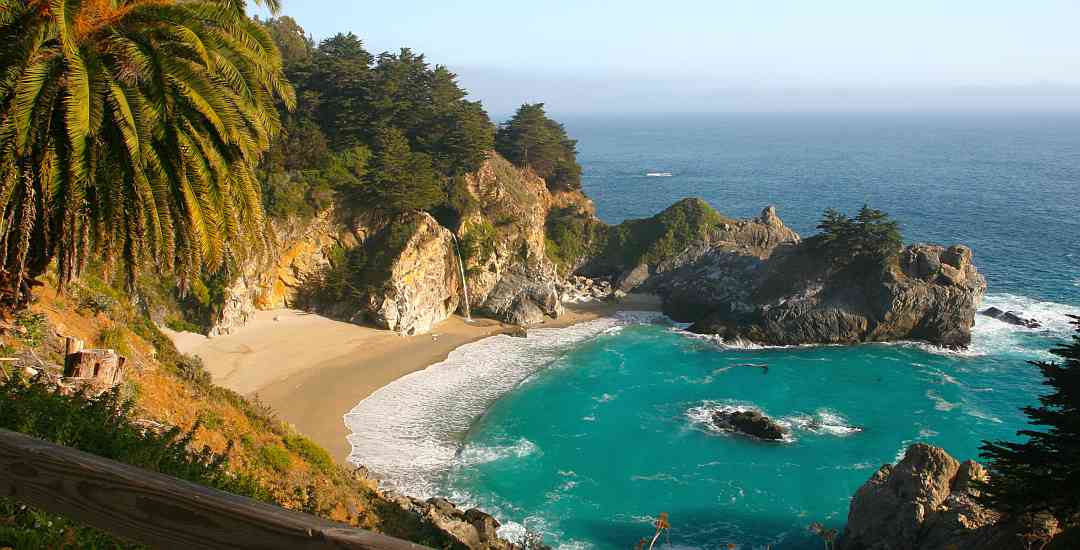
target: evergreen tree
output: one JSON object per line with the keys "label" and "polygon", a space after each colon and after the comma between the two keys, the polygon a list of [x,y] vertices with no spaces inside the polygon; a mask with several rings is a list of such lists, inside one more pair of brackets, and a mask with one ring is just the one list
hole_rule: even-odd
{"label": "evergreen tree", "polygon": [[987,461],[990,477],[981,497],[985,504],[997,510],[1015,516],[1026,514],[1050,513],[1066,525],[1074,525],[1080,518],[1080,317],[1074,317],[1077,330],[1070,343],[1051,351],[1064,362],[1042,361],[1030,363],[1040,370],[1051,393],[1039,398],[1041,406],[1023,408],[1031,424],[1044,429],[1019,431],[1018,435],[1028,438],[1024,443],[1001,441],[983,443],[982,456]]}
{"label": "evergreen tree", "polygon": [[386,128],[379,131],[375,141],[374,153],[368,175],[369,184],[367,190],[371,208],[392,212],[398,212],[410,210],[428,210],[445,200],[440,178],[433,168],[430,157],[426,154],[412,151],[402,131],[395,128]]}
{"label": "evergreen tree", "polygon": [[581,169],[576,160],[576,141],[569,138],[563,125],[547,117],[542,103],[522,105],[511,120],[500,126],[496,134],[495,145],[497,151],[516,165],[528,168],[544,179],[551,190],[576,190],[581,188]]}
{"label": "evergreen tree", "polygon": [[902,239],[898,223],[890,219],[886,213],[864,205],[854,219],[834,209],[827,209],[817,227],[822,232],[811,239],[810,243],[816,243],[830,260],[840,265],[847,265],[855,263],[866,264],[877,264],[897,254],[902,248]]}
{"label": "evergreen tree", "polygon": [[899,253],[902,247],[902,241],[898,223],[890,219],[888,215],[882,211],[864,205],[859,212],[854,220],[855,242],[855,254],[878,258],[887,258]]}

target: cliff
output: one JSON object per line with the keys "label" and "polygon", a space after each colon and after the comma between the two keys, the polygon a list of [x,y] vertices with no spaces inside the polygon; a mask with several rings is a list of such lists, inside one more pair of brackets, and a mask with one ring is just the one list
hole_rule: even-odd
{"label": "cliff", "polygon": [[942,449],[924,444],[910,446],[899,464],[882,466],[856,493],[851,502],[847,525],[837,547],[841,550],[945,550],[962,548],[966,550],[1002,550],[1020,548],[1022,536],[1054,536],[1058,532],[1056,520],[1048,519],[1010,520],[978,503],[979,483],[987,478],[987,471],[974,461],[960,463]]}
{"label": "cliff", "polygon": [[466,313],[465,309],[515,324],[528,325],[559,316],[563,311],[557,285],[561,280],[545,251],[545,223],[551,207],[575,204],[591,210],[591,203],[577,192],[552,196],[543,180],[492,153],[479,170],[464,177],[461,218],[449,229],[429,214],[416,211],[389,217],[372,212],[349,217],[331,208],[306,221],[275,222],[269,228],[266,249],[243,261],[238,275],[225,291],[224,302],[209,335],[223,334],[245,324],[255,310],[289,307],[313,310],[349,321],[369,323],[404,334],[425,333],[455,312]]}
{"label": "cliff", "polygon": [[837,344],[914,339],[951,347],[968,346],[977,306],[987,286],[973,263],[971,249],[961,246],[912,245],[882,263],[836,264],[812,241],[806,241],[783,223],[772,206],[765,209],[758,218],[739,220],[724,217],[701,200],[687,199],[650,219],[628,221],[610,228],[580,269],[582,273],[611,277],[621,291],[650,291],[663,297],[665,313],[679,321],[692,323],[691,331],[716,335],[731,341],[746,341],[771,345]]}

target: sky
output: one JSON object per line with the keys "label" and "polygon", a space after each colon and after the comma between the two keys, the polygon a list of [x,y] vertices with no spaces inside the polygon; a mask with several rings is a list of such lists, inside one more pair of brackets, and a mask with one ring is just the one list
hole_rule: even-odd
{"label": "sky", "polygon": [[407,46],[458,73],[462,84],[494,114],[506,114],[522,102],[544,101],[552,113],[610,113],[846,111],[1080,111],[1080,0],[908,0],[903,2],[870,0],[547,0],[528,2],[509,0],[421,0],[390,2],[359,0],[282,0],[282,14],[294,17],[317,41],[339,32],[355,32],[374,54]]}

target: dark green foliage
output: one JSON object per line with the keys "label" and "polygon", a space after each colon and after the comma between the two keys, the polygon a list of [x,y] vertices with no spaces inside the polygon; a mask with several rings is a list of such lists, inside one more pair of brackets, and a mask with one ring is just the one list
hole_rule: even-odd
{"label": "dark green foliage", "polygon": [[375,141],[371,165],[368,175],[368,185],[364,193],[370,198],[369,207],[393,213],[415,210],[428,210],[445,200],[445,194],[438,176],[432,167],[431,157],[424,153],[412,152],[408,141],[400,130],[393,128],[387,128],[380,131]]}
{"label": "dark green foliage", "polygon": [[834,209],[827,209],[817,227],[822,232],[808,240],[808,244],[820,250],[835,264],[843,266],[861,263],[866,264],[879,264],[899,253],[902,248],[902,240],[898,223],[890,219],[886,213],[864,205],[853,219]]}
{"label": "dark green foliage", "polygon": [[605,260],[623,269],[643,263],[654,264],[672,257],[681,252],[690,244],[727,220],[702,199],[683,199],[652,218],[626,221],[608,230],[602,255]]}
{"label": "dark green foliage", "polygon": [[522,105],[511,120],[499,127],[496,134],[495,147],[500,154],[518,166],[529,168],[545,180],[550,190],[578,190],[581,186],[581,168],[576,159],[576,141],[569,138],[563,125],[547,117],[542,103]]}
{"label": "dark green foliage", "polygon": [[65,518],[37,510],[7,498],[0,498],[0,547],[7,547],[15,549],[90,550],[133,549],[145,547],[117,539],[106,533],[71,521]]}
{"label": "dark green foliage", "polygon": [[1062,363],[1045,361],[1031,362],[1045,377],[1044,383],[1052,392],[1039,398],[1041,406],[1023,408],[1035,429],[1018,431],[1027,440],[1021,443],[1004,441],[984,442],[981,455],[987,462],[990,478],[983,491],[982,500],[988,506],[1011,515],[1049,513],[1069,525],[1075,523],[1080,513],[1080,318],[1074,318],[1077,330],[1070,343],[1052,350],[1053,354],[1062,359]]}
{"label": "dark green foliage", "polygon": [[384,283],[389,279],[391,264],[418,229],[414,215],[405,214],[396,218],[386,227],[368,238],[365,245],[346,250],[336,246],[330,253],[330,266],[315,279],[306,281],[296,298],[299,306],[332,314],[337,312],[326,309],[342,303],[352,302],[369,294],[380,292]]}
{"label": "dark green foliage", "polygon": [[335,201],[351,214],[375,207],[392,212],[416,209],[431,210],[443,221],[459,220],[463,211],[446,199],[457,177],[477,169],[494,145],[494,128],[480,103],[467,100],[453,73],[441,66],[430,67],[423,56],[406,49],[373,57],[354,34],[337,34],[314,47],[304,31],[292,20],[286,17],[264,21],[282,53],[286,73],[297,88],[298,105],[294,115],[284,115],[284,130],[264,159],[260,170],[266,210],[273,218],[307,217]]}
{"label": "dark green foliage", "polygon": [[593,218],[584,214],[574,207],[554,208],[549,212],[545,225],[546,241],[545,253],[563,272],[574,270],[580,262],[596,253],[606,234],[607,227]]}

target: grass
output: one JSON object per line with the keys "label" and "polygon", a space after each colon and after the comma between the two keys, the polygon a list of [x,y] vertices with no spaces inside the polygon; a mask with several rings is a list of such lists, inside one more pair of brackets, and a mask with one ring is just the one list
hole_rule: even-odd
{"label": "grass", "polygon": [[323,472],[329,472],[336,469],[336,465],[328,452],[304,436],[293,434],[285,437],[284,442],[287,448],[299,455],[309,464]]}
{"label": "grass", "polygon": [[131,357],[131,347],[125,329],[119,325],[113,324],[102,329],[97,336],[96,341],[96,345],[105,349],[112,349],[121,355]]}
{"label": "grass", "polygon": [[292,461],[288,451],[284,448],[275,444],[271,444],[260,447],[259,454],[263,464],[278,472],[283,473],[288,471]]}

